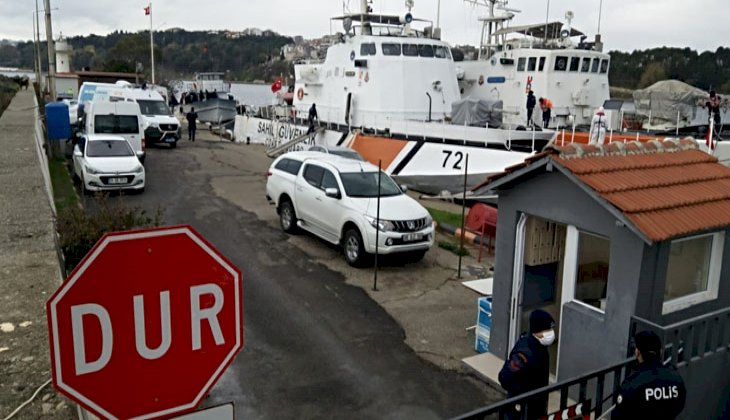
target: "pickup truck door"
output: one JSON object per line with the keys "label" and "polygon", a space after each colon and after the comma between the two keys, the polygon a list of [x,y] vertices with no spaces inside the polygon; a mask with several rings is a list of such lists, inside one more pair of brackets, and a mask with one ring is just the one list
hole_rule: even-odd
{"label": "pickup truck door", "polygon": [[[322,181],[320,186],[321,200],[317,202],[319,206],[319,210],[313,216],[317,218],[317,222],[330,236],[339,237],[340,224],[339,221],[343,213],[342,208],[342,198],[341,200],[342,189],[336,177],[332,171],[325,169],[322,177]],[[330,197],[326,195],[325,188],[335,188],[340,191],[340,198]]]}
{"label": "pickup truck door", "polygon": [[324,191],[320,189],[321,182],[324,171],[323,167],[314,164],[306,163],[301,177],[297,177],[295,198],[297,217],[313,227],[321,229],[315,216],[321,206],[322,198],[324,195]]}

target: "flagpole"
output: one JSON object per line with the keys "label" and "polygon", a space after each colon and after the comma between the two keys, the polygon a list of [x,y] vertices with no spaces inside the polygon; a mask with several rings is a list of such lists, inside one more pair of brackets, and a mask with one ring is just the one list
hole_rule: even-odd
{"label": "flagpole", "polygon": [[153,30],[152,15],[151,2],[150,0],[148,7],[149,7],[150,25],[150,37],[151,59],[151,79],[153,86],[155,83],[155,74],[154,53]]}

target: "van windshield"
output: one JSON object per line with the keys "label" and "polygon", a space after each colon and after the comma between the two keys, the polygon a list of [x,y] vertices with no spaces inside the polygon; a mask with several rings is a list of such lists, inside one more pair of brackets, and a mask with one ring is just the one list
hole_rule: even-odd
{"label": "van windshield", "polygon": [[147,116],[160,115],[172,115],[171,111],[165,102],[157,100],[137,100],[142,114]]}
{"label": "van windshield", "polygon": [[94,133],[109,134],[139,134],[139,125],[137,116],[133,115],[96,115],[94,118]]}
{"label": "van windshield", "polygon": [[[377,197],[378,187],[378,172],[356,172],[352,173],[341,173],[341,178],[346,194],[351,197]],[[381,191],[380,196],[396,196],[402,194],[400,187],[396,184],[394,180],[384,173],[380,172]]]}
{"label": "van windshield", "polygon": [[123,157],[134,156],[134,153],[127,141],[119,140],[93,140],[95,141],[88,141],[86,155],[89,157]]}

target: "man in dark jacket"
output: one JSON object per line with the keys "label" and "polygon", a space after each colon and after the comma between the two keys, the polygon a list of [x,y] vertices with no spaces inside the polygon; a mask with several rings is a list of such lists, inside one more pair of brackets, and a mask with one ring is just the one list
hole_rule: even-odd
{"label": "man in dark jacket", "polygon": [[[531,313],[529,321],[529,334],[523,334],[515,345],[499,374],[498,378],[502,386],[507,392],[509,398],[546,386],[549,382],[549,374],[550,360],[547,347],[555,341],[554,321],[551,315],[543,310],[537,309]],[[515,407],[515,411],[520,410],[526,410],[525,414],[529,420],[544,416],[547,412],[547,395],[544,396],[532,399],[524,407]],[[518,417],[516,412],[508,413],[507,418]]]}
{"label": "man in dark jacket", "polygon": [[662,340],[652,331],[642,331],[635,335],[635,353],[638,363],[636,369],[627,376],[621,386],[614,410],[611,419],[675,419],[685,407],[686,391],[683,379],[674,369],[663,366],[661,356]]}
{"label": "man in dark jacket", "polygon": [[196,127],[196,123],[198,115],[195,111],[195,107],[191,107],[190,112],[186,113],[186,118],[188,122],[188,140],[193,142],[195,141]]}
{"label": "man in dark jacket", "polygon": [[533,125],[533,121],[532,118],[534,109],[536,105],[536,98],[532,90],[528,92],[526,105],[527,111],[527,123],[528,127]]}

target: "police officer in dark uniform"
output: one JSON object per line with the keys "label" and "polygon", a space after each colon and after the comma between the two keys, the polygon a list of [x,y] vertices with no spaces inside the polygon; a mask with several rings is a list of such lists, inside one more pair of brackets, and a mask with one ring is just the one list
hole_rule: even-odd
{"label": "police officer in dark uniform", "polygon": [[[515,345],[500,372],[498,378],[502,386],[507,392],[509,398],[546,386],[549,382],[549,370],[550,362],[548,347],[555,341],[554,321],[551,315],[544,310],[538,309],[530,314],[528,334],[523,334]],[[539,418],[547,413],[547,395],[529,400],[526,407],[522,407],[528,419]],[[518,418],[518,412],[507,413],[507,418]]]}
{"label": "police officer in dark uniform", "polygon": [[683,379],[674,369],[663,366],[661,358],[662,343],[658,335],[650,331],[642,331],[635,335],[635,353],[638,363],[636,369],[628,375],[621,386],[614,411],[613,410],[611,419],[675,419],[685,407],[686,391]]}

